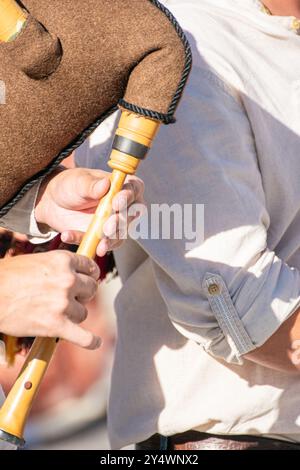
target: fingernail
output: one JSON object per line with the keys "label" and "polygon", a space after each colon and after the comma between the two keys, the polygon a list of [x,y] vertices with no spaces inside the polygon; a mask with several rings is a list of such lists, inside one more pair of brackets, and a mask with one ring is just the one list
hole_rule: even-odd
{"label": "fingernail", "polygon": [[69,235],[64,233],[61,235],[61,238],[62,242],[66,242],[71,241]]}
{"label": "fingernail", "polygon": [[92,274],[98,272],[99,270],[99,269],[98,265],[94,264],[92,265],[91,265],[90,269],[90,273]]}

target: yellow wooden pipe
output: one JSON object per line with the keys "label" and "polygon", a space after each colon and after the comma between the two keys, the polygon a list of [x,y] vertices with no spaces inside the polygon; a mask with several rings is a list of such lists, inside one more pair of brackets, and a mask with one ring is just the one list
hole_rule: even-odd
{"label": "yellow wooden pipe", "polygon": [[[127,175],[135,174],[139,164],[140,160],[130,155],[122,153],[116,150],[112,150],[109,163],[108,164],[113,170],[111,177],[111,185],[109,193],[103,198],[99,205],[95,215],[87,232],[84,237],[78,250],[78,254],[86,256],[90,258],[94,258],[96,254],[96,249],[103,236],[103,228],[104,224],[111,214],[112,208],[112,201],[116,194],[121,190]],[[145,146],[150,149],[153,141],[161,123],[129,112],[123,111],[116,134],[128,138]]]}
{"label": "yellow wooden pipe", "polygon": [[11,41],[16,37],[21,30],[27,18],[27,14],[15,0],[0,0],[0,41],[7,42]]}
{"label": "yellow wooden pipe", "polygon": [[[32,348],[17,379],[0,411],[0,439],[19,445],[23,443],[23,435],[26,421],[42,380],[55,350],[58,340],[50,338],[36,338]],[[88,230],[78,250],[78,254],[91,258],[95,257],[97,245],[103,236],[103,225],[112,213],[112,200],[121,189],[128,174],[134,174],[138,167],[140,160],[129,154],[125,154],[117,150],[112,150],[109,166],[113,169],[111,177],[111,186],[107,195],[101,200]],[[123,111],[116,134],[126,138],[150,148],[160,125],[159,122]]]}
{"label": "yellow wooden pipe", "polygon": [[0,429],[6,433],[18,439],[21,446],[24,442],[23,437],[24,427],[34,399],[38,391],[41,382],[46,372],[51,359],[56,347],[57,340],[50,338],[37,338],[34,343],[27,359],[16,381],[0,411]]}

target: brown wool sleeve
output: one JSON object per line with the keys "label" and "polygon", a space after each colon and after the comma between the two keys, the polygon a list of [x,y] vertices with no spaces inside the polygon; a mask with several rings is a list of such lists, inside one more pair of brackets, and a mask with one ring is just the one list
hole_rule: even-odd
{"label": "brown wool sleeve", "polygon": [[4,215],[41,177],[48,173],[66,157],[119,105],[134,112],[168,123],[174,121],[174,114],[191,68],[191,52],[187,41],[179,25],[169,12],[155,0],[84,0],[24,0],[23,3],[30,14],[28,21],[19,36],[11,43],[0,43],[0,80],[4,82],[6,91],[6,105],[0,105],[0,216]]}

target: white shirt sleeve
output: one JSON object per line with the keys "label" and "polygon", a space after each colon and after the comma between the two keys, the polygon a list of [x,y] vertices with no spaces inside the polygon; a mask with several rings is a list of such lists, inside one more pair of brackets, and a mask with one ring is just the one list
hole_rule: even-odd
{"label": "white shirt sleeve", "polygon": [[195,68],[177,116],[177,123],[161,132],[152,149],[152,156],[140,168],[140,177],[145,180],[146,200],[153,204],[178,204],[182,208],[186,204],[199,204],[204,206],[204,237],[192,249],[186,249],[187,239],[155,240],[150,237],[138,240],[151,259],[156,283],[168,309],[171,322],[181,334],[203,346],[208,353],[232,363],[242,363],[242,356],[266,342],[300,305],[300,271],[288,265],[268,246],[268,233],[270,222],[252,128],[242,104],[228,92],[221,81],[207,71]]}
{"label": "white shirt sleeve", "polygon": [[34,187],[30,189],[22,199],[16,203],[12,209],[4,216],[0,220],[0,227],[1,227],[10,231],[18,232],[27,235],[29,238],[31,243],[36,244],[47,242],[54,238],[57,234],[57,232],[47,228],[43,230],[39,227],[35,218],[35,208],[36,200],[42,179]]}
{"label": "white shirt sleeve", "polygon": [[[270,221],[256,150],[256,145],[252,129],[243,105],[236,93],[214,74],[207,69],[198,68],[194,64],[194,70],[177,115],[177,123],[172,126],[166,126],[155,141],[150,157],[140,166],[139,175],[145,182],[146,198],[150,205],[197,204],[204,205],[204,239],[191,249],[187,250],[185,245],[190,242],[186,238],[166,240],[151,238],[151,234],[137,241],[151,259],[155,280],[161,295],[168,309],[170,320],[176,329],[184,336],[203,346],[208,353],[232,363],[242,363],[244,355],[267,341],[300,305],[300,270],[286,264],[267,244]],[[77,152],[77,163],[81,166],[103,167],[113,127],[103,129],[102,124],[88,144]],[[130,298],[140,294],[131,291]]]}

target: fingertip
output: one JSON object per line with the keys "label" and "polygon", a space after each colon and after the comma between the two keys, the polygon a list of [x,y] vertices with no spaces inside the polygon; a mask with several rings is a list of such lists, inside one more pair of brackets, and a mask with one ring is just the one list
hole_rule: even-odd
{"label": "fingertip", "polygon": [[118,220],[117,216],[116,215],[112,215],[106,222],[103,227],[103,232],[106,238],[103,240],[107,241],[107,239],[112,239],[117,238]]}
{"label": "fingertip", "polygon": [[97,251],[96,253],[99,258],[103,258],[106,254],[106,253],[100,246],[99,248],[98,246]]}
{"label": "fingertip", "polygon": [[95,337],[97,336],[93,337],[92,343],[86,348],[90,350],[95,350],[100,348],[102,344],[102,339],[99,337]]}
{"label": "fingertip", "polygon": [[61,235],[61,241],[65,243],[71,243],[73,240],[73,236],[68,232],[63,232]]}
{"label": "fingertip", "polygon": [[102,239],[97,248],[97,256],[102,257],[103,257],[107,254],[108,250],[108,243],[106,239]]}

